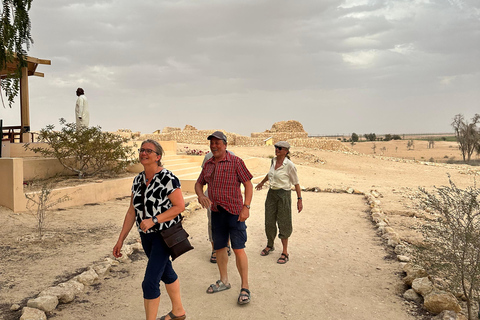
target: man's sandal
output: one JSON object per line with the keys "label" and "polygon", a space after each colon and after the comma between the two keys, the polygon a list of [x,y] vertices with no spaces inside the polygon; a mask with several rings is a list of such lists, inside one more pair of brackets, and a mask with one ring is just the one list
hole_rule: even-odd
{"label": "man's sandal", "polygon": [[[187,319],[186,318],[186,314],[185,314],[182,316],[175,316],[171,311],[170,313],[169,311],[168,316],[170,316],[170,319],[183,320]],[[161,318],[157,318],[157,320],[165,320],[167,316],[167,315],[163,316]]]}
{"label": "man's sandal", "polygon": [[272,247],[267,246],[261,251],[260,255],[262,256],[266,256],[270,254],[270,252],[273,252],[274,250],[274,248]]}
{"label": "man's sandal", "polygon": [[282,253],[280,257],[277,261],[278,264],[285,264],[288,260],[289,262],[289,255],[287,254]]}
{"label": "man's sandal", "polygon": [[249,303],[251,298],[249,289],[243,288],[240,291],[240,292],[237,303],[240,305],[248,304]]}
{"label": "man's sandal", "polygon": [[216,263],[217,261],[216,255],[216,251],[214,249],[211,254],[210,261],[212,263]]}
{"label": "man's sandal", "polygon": [[216,284],[212,284],[207,288],[206,292],[210,294],[222,291],[227,290],[231,288],[231,283],[225,284],[220,280],[219,280],[215,282],[217,283]]}

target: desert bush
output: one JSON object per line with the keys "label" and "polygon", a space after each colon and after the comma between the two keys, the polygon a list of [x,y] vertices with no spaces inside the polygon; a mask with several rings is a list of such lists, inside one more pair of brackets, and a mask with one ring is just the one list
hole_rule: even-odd
{"label": "desert bush", "polygon": [[88,175],[101,175],[116,174],[124,170],[129,165],[137,161],[137,157],[133,147],[126,145],[129,139],[107,132],[102,132],[100,127],[86,127],[82,126],[77,128],[75,123],[67,123],[63,118],[59,121],[62,126],[61,131],[55,131],[53,125],[49,125],[40,130],[39,137],[41,141],[47,143],[49,147],[36,147],[30,144],[26,144],[25,148],[41,154],[46,157],[54,157],[66,168],[77,174],[79,178],[83,178]]}
{"label": "desert bush", "polygon": [[463,157],[463,161],[469,162],[474,151],[478,154],[480,153],[480,133],[476,125],[480,122],[480,115],[476,113],[472,120],[471,124],[465,120],[463,115],[457,114],[451,124],[454,129],[458,144]]}
{"label": "desert bush", "polygon": [[407,143],[407,150],[411,150],[414,149],[414,140],[409,140]]}
{"label": "desert bush", "polygon": [[353,142],[357,142],[359,141],[359,137],[358,134],[354,133],[352,133],[351,137],[351,141]]}
{"label": "desert bush", "polygon": [[385,141],[389,141],[393,139],[392,135],[390,134],[386,134],[383,140]]}
{"label": "desert bush", "polygon": [[46,180],[42,181],[35,180],[31,184],[40,184],[41,188],[40,191],[33,193],[26,193],[25,195],[27,199],[27,208],[34,216],[36,220],[36,227],[40,240],[43,237],[46,224],[48,210],[58,204],[69,200],[69,196],[64,196],[54,199],[52,197],[52,192],[55,186],[55,182]]}
{"label": "desert bush", "polygon": [[435,160],[432,156],[429,160],[429,162],[435,162]]}
{"label": "desert bush", "polygon": [[462,293],[466,300],[468,315],[468,319],[474,319],[473,310],[475,302],[480,300],[480,203],[479,199],[480,191],[475,185],[464,189],[458,188],[449,177],[449,186],[436,187],[432,193],[420,187],[419,202],[420,208],[433,213],[435,218],[422,225],[421,229],[424,239],[421,243],[416,245],[414,256],[415,262],[423,267],[432,276],[446,279],[451,291],[455,293]]}
{"label": "desert bush", "polygon": [[371,133],[369,134],[364,134],[365,139],[368,141],[376,141],[376,135],[375,133]]}
{"label": "desert bush", "polygon": [[398,135],[393,135],[392,138],[392,140],[402,140],[401,136],[397,134]]}

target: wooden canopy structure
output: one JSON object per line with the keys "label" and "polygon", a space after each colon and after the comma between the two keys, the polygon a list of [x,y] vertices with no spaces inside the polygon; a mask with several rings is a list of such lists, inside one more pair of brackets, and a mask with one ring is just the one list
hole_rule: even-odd
{"label": "wooden canopy structure", "polygon": [[[28,76],[35,76],[44,77],[44,74],[36,71],[38,64],[52,65],[50,60],[34,58],[34,57],[27,56],[26,58],[27,66],[22,68],[22,73],[20,81],[20,90],[21,122],[20,126],[15,126],[3,127],[2,134],[2,140],[3,138],[3,131],[7,131],[6,134],[11,142],[15,142],[15,136],[19,137],[20,142],[29,142],[31,141],[29,133],[30,131],[29,97],[28,84]],[[15,73],[19,62],[17,58],[13,63],[8,63],[6,68],[0,71],[0,78],[3,79],[9,75]]]}

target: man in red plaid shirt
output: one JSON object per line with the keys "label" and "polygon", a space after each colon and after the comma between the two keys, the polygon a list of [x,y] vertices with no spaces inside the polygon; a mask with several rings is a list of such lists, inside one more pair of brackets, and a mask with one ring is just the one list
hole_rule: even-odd
{"label": "man in red plaid shirt", "polygon": [[[245,220],[249,217],[250,205],[253,193],[252,176],[246,167],[242,159],[227,152],[227,139],[223,132],[217,131],[207,138],[210,142],[210,147],[213,157],[206,162],[200,175],[195,185],[195,190],[200,204],[205,208],[211,208],[212,232],[214,245],[217,255],[217,265],[219,269],[220,279],[208,287],[207,293],[214,293],[230,289],[231,285],[228,281],[227,267],[228,261],[227,247],[229,238],[235,255],[237,268],[241,278],[241,289],[237,302],[242,305],[250,302],[250,294],[248,282],[248,259],[244,249],[247,237]],[[204,184],[208,184],[208,197],[204,195],[203,189]],[[241,183],[245,189],[245,198],[243,199],[241,192]]]}

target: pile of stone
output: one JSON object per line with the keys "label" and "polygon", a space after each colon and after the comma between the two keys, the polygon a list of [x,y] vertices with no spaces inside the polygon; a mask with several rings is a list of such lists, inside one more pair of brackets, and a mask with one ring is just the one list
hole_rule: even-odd
{"label": "pile of stone", "polygon": [[187,124],[184,128],[183,130],[187,131],[190,130],[197,130],[195,127]]}
{"label": "pile of stone", "polygon": [[410,262],[409,251],[408,247],[402,243],[400,238],[393,228],[389,226],[389,221],[387,215],[382,211],[380,199],[381,194],[374,190],[364,195],[370,207],[370,211],[371,217],[383,239],[387,240],[387,245],[393,247],[398,260],[403,264],[403,271],[407,274],[403,282],[411,288],[406,290],[403,296],[406,300],[415,302],[419,304],[423,303],[424,308],[431,313],[437,315],[434,319],[446,319],[467,320],[465,316],[461,313],[462,309],[456,297],[451,293],[437,288],[431,280],[426,271],[421,267]]}
{"label": "pile of stone", "polygon": [[277,122],[272,125],[271,129],[260,133],[252,133],[251,136],[253,138],[265,139],[272,138],[274,143],[281,141],[285,141],[298,138],[303,139],[308,139],[308,133],[304,130],[303,126],[300,122],[293,120],[289,120],[287,121],[283,121]]}
{"label": "pile of stone", "polygon": [[133,132],[129,129],[120,129],[115,132],[113,132],[114,134],[124,138],[133,139],[137,139],[142,134],[139,132]]}
{"label": "pile of stone", "polygon": [[291,160],[296,164],[301,165],[320,164],[324,164],[327,162],[323,159],[321,159],[317,156],[311,153],[306,152],[302,151],[294,151],[290,153]]}
{"label": "pile of stone", "polygon": [[[138,237],[134,243],[124,245],[121,250],[122,256],[115,260],[107,258],[100,262],[95,263],[87,268],[87,270],[67,281],[46,289],[39,293],[37,297],[27,301],[27,306],[22,309],[22,314],[19,320],[47,320],[47,314],[55,310],[59,304],[65,304],[73,302],[75,297],[81,295],[87,286],[92,286],[108,276],[111,268],[120,264],[131,262],[130,256],[134,253],[144,251]],[[185,210],[182,214],[186,220],[193,212],[203,207],[195,200],[187,203]],[[21,309],[21,305],[15,304],[10,307],[11,311],[17,311]]]}
{"label": "pile of stone", "polygon": [[416,304],[422,304],[427,311],[436,315],[433,320],[443,320],[447,319],[456,320],[467,320],[457,299],[452,293],[443,290],[434,284],[425,270],[419,266],[412,263],[409,256],[410,250],[405,244],[402,244],[400,237],[390,225],[388,217],[381,207],[381,201],[382,195],[376,190],[364,193],[362,191],[351,188],[342,189],[330,188],[309,187],[301,189],[306,192],[319,192],[338,193],[363,194],[370,208],[370,215],[372,220],[375,224],[381,237],[386,241],[388,246],[393,248],[398,260],[403,266],[403,270],[406,275],[403,281],[410,288],[402,295],[407,301],[411,301]]}
{"label": "pile of stone", "polygon": [[[47,320],[47,313],[54,311],[59,304],[66,304],[71,302],[79,295],[84,292],[85,286],[90,286],[96,283],[100,280],[108,276],[110,269],[121,262],[126,262],[130,261],[129,256],[135,252],[143,250],[140,241],[129,245],[124,245],[121,252],[123,256],[117,260],[107,258],[101,262],[95,263],[82,273],[65,282],[61,283],[56,286],[48,288],[39,293],[37,297],[27,301],[27,306],[22,309],[22,314],[19,320]],[[12,305],[10,310],[15,311],[21,308],[19,305]]]}
{"label": "pile of stone", "polygon": [[283,121],[277,122],[272,125],[271,129],[266,131],[267,132],[305,132],[303,126],[300,122],[293,120],[289,120],[287,121]]}

